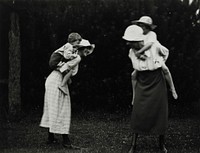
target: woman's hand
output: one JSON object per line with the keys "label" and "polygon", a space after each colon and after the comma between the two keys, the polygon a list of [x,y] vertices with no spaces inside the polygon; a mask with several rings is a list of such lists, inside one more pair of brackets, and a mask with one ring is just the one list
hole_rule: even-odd
{"label": "woman's hand", "polygon": [[135,56],[138,58],[140,58],[141,54],[137,52],[135,52]]}
{"label": "woman's hand", "polygon": [[146,60],[147,56],[145,55],[140,55],[139,59],[144,60]]}
{"label": "woman's hand", "polygon": [[143,54],[136,52],[135,51],[135,55],[138,59],[145,60],[146,60],[147,56]]}

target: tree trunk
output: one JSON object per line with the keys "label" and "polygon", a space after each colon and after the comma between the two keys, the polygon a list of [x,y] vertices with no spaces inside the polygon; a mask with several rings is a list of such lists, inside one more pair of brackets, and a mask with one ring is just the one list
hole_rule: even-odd
{"label": "tree trunk", "polygon": [[14,116],[19,115],[21,110],[21,88],[20,83],[21,65],[21,61],[20,42],[20,37],[19,20],[19,16],[15,13],[11,13],[10,17],[11,23],[9,34],[9,83],[8,87],[9,87],[8,91],[9,99],[9,114],[11,117]]}

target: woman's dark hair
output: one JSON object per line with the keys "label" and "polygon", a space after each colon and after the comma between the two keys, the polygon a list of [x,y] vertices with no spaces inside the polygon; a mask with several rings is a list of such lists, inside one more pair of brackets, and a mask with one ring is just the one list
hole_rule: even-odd
{"label": "woman's dark hair", "polygon": [[141,23],[137,23],[137,25],[141,27],[142,26],[146,27],[147,29],[151,30],[151,26],[147,24]]}
{"label": "woman's dark hair", "polygon": [[83,51],[85,49],[92,49],[92,46],[82,46],[78,48],[79,51]]}

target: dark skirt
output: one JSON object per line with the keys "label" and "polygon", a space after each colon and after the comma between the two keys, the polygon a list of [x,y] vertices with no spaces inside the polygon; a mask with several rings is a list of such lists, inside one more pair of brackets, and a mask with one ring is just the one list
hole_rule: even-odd
{"label": "dark skirt", "polygon": [[138,71],[137,76],[137,81],[135,93],[135,100],[133,106],[132,114],[131,119],[131,128],[133,133],[146,134],[165,134],[166,131],[168,126],[168,102],[167,91],[166,82],[163,74],[161,68],[153,71]]}

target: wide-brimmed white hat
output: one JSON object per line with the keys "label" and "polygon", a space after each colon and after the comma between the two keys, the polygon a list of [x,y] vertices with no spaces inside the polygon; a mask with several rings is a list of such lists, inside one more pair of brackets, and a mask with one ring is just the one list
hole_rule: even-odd
{"label": "wide-brimmed white hat", "polygon": [[156,28],[157,26],[153,24],[153,21],[151,17],[147,16],[143,16],[138,20],[131,21],[132,24],[136,24],[141,23],[150,27],[152,30]]}
{"label": "wide-brimmed white hat", "polygon": [[127,27],[124,33],[124,36],[122,38],[128,41],[142,41],[144,40],[143,29],[140,27],[136,25],[131,25]]}
{"label": "wide-brimmed white hat", "polygon": [[88,54],[87,55],[91,54],[93,51],[95,47],[95,44],[91,44],[88,40],[84,39],[82,39],[80,43],[80,44],[77,45],[79,49],[82,48],[86,48],[87,46],[88,50]]}

